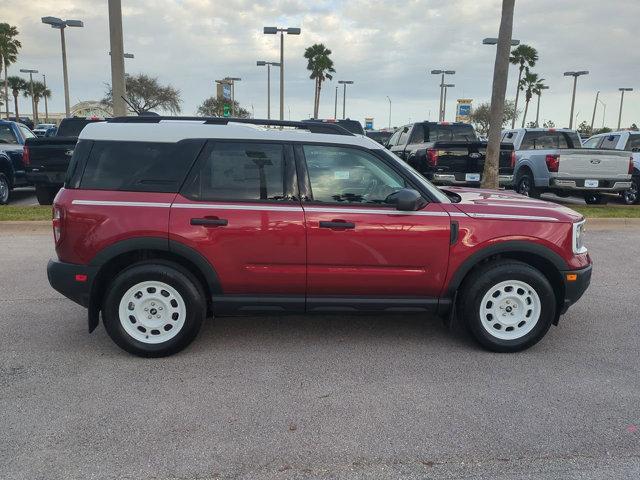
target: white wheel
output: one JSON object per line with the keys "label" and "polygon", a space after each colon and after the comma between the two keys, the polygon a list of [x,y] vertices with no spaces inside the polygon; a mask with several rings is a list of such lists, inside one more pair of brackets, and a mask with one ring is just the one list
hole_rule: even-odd
{"label": "white wheel", "polygon": [[541,302],[538,294],[533,287],[523,281],[515,280],[511,280],[498,283],[489,289],[482,299],[480,306],[480,317],[482,326],[491,336],[503,340],[515,340],[521,338],[533,330],[540,318],[541,312]]}
{"label": "white wheel", "polygon": [[118,312],[121,326],[129,336],[140,342],[147,344],[157,344],[165,342],[175,337],[184,326],[187,313],[185,301],[176,289],[165,283],[158,281],[145,281],[137,284],[128,289],[121,298]]}

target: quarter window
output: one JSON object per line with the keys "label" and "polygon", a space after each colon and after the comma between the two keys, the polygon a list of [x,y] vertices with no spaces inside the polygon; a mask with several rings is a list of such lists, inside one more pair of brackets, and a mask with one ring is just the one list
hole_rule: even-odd
{"label": "quarter window", "polygon": [[400,175],[378,158],[366,152],[352,148],[309,145],[304,145],[304,152],[314,201],[332,203],[359,204],[384,204],[389,195],[405,187],[406,183]]}
{"label": "quarter window", "polygon": [[236,143],[218,142],[210,145],[203,155],[198,163],[195,175],[188,181],[183,193],[188,197],[195,200],[253,201],[276,200],[285,200],[285,177],[286,163],[283,146],[278,144],[242,143]]}
{"label": "quarter window", "polygon": [[602,139],[602,137],[594,137],[589,139],[583,144],[583,148],[597,148],[598,144]]}
{"label": "quarter window", "polygon": [[637,151],[640,147],[640,134],[631,134],[628,140],[626,145],[625,150],[630,151]]}
{"label": "quarter window", "polygon": [[600,146],[601,149],[615,149],[619,140],[619,135],[607,135],[603,140]]}

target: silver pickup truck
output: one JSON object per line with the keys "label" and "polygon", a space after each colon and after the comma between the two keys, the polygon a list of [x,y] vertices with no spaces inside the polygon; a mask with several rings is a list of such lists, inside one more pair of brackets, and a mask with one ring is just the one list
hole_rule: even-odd
{"label": "silver pickup truck", "polygon": [[532,197],[537,197],[546,190],[561,196],[584,196],[586,202],[590,204],[606,203],[607,197],[601,193],[618,193],[630,188],[633,164],[629,153],[609,150],[583,149],[578,135],[575,131],[567,129],[557,129],[528,128],[522,129],[505,130],[502,134],[502,143],[513,143],[516,157],[514,173],[514,187],[518,193]]}

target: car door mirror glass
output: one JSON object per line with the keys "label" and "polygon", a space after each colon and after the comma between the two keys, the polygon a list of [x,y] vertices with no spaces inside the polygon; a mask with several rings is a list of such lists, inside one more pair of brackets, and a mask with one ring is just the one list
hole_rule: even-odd
{"label": "car door mirror glass", "polygon": [[385,203],[395,206],[398,211],[416,211],[424,207],[428,202],[423,198],[419,192],[413,189],[405,188],[391,194],[386,198]]}

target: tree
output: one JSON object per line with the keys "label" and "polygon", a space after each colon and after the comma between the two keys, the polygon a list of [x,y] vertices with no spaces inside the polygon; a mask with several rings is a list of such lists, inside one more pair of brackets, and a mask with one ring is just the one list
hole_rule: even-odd
{"label": "tree", "polygon": [[222,117],[224,112],[224,103],[232,105],[236,118],[251,118],[250,112],[246,109],[241,107],[237,101],[230,102],[232,101],[221,100],[216,97],[209,97],[203,101],[203,103],[198,107],[197,112],[199,115],[206,116],[215,116]]}
{"label": "tree", "polygon": [[[51,91],[45,86],[43,82],[37,81],[33,81],[33,91],[34,113],[34,118],[33,120],[36,124],[39,120],[38,109],[38,105],[41,98],[45,98],[49,99],[51,96]],[[31,97],[31,88],[29,83],[25,82],[25,87],[23,90],[23,94],[25,98]]]}
{"label": "tree", "polygon": [[498,189],[498,174],[500,150],[501,130],[504,112],[506,90],[509,66],[509,54],[513,25],[514,0],[502,0],[502,6],[501,19],[494,68],[490,114],[490,122],[486,158],[483,172],[482,187]]}
{"label": "tree", "polygon": [[[7,78],[8,87],[11,88],[14,99],[15,114],[17,120],[19,117],[18,98],[19,94],[27,89],[27,82],[23,78],[16,76],[11,76]],[[7,108],[8,111],[8,105]]]}
{"label": "tree", "polygon": [[332,61],[329,56],[332,52],[322,44],[314,44],[305,50],[304,56],[308,61],[307,70],[311,71],[310,79],[315,79],[314,98],[314,118],[318,118],[318,114],[322,82],[328,79],[330,80],[334,77],[330,74],[335,72]]}
{"label": "tree", "polygon": [[528,107],[531,99],[534,94],[539,95],[545,86],[543,82],[544,79],[538,77],[538,74],[531,72],[528,69],[520,82],[520,89],[525,91],[525,108],[522,121],[521,127],[525,128],[524,127],[528,110]]}
{"label": "tree", "polygon": [[551,120],[547,120],[547,121],[543,123],[543,127],[546,128],[555,128],[555,123]]}
{"label": "tree", "polygon": [[21,43],[16,38],[19,32],[16,27],[12,26],[7,23],[0,23],[0,73],[4,66],[4,92],[6,108],[6,118],[9,118],[9,108],[8,85],[7,72],[8,66],[16,62],[18,51],[21,47]]}
{"label": "tree", "polygon": [[578,125],[577,130],[577,132],[582,135],[587,136],[587,135],[591,135],[591,128],[589,124],[585,121],[583,121]]}
{"label": "tree", "polygon": [[[158,109],[170,112],[172,114],[180,113],[182,101],[180,95],[180,91],[170,85],[162,86],[156,77],[151,77],[144,74],[133,76],[125,74],[126,96],[129,103],[129,110],[131,113],[140,114]],[[107,85],[106,96],[102,102],[112,106],[113,102],[111,85]]]}
{"label": "tree", "polygon": [[[521,44],[512,51],[509,60],[510,64],[518,65],[519,72],[517,86],[515,101],[515,107],[517,110],[521,82],[523,71],[534,66],[538,59],[538,54],[536,49],[528,45]],[[515,127],[515,123],[516,117],[512,121],[511,129]]]}
{"label": "tree", "polygon": [[636,131],[638,131],[638,125],[637,127],[636,123],[632,123],[632,124],[629,128],[629,130]]}
{"label": "tree", "polygon": [[604,133],[609,133],[613,130],[612,129],[608,127],[604,127],[599,129],[594,130],[593,135]]}
{"label": "tree", "polygon": [[[470,116],[470,120],[474,127],[480,135],[484,136],[488,135],[490,123],[490,103],[484,102],[473,109]],[[499,128],[501,128],[508,124],[515,115],[514,102],[512,101],[505,101],[503,112],[503,120]]]}

